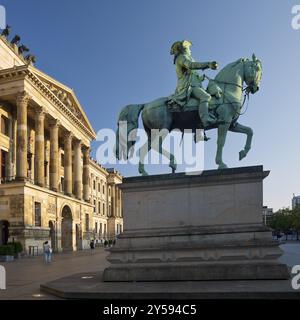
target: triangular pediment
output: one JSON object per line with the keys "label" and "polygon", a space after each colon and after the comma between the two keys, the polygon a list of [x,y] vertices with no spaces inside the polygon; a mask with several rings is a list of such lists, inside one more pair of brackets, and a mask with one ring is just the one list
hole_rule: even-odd
{"label": "triangular pediment", "polygon": [[31,70],[48,89],[68,108],[72,113],[74,115],[81,121],[83,125],[87,128],[93,133],[95,133],[84,111],[72,89],[59,82],[41,71],[34,67],[30,67]]}

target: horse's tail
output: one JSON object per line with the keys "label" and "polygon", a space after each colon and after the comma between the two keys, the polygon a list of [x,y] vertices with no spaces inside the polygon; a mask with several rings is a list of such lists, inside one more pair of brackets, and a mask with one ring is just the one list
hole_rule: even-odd
{"label": "horse's tail", "polygon": [[[132,157],[133,153],[133,146],[135,145],[138,126],[138,122],[139,116],[144,107],[144,104],[134,104],[132,105],[128,105],[122,109],[119,115],[118,120],[118,126],[116,134],[116,141],[115,152],[116,158],[120,160],[122,159],[126,160],[131,157]],[[130,140],[128,138],[130,134]]]}

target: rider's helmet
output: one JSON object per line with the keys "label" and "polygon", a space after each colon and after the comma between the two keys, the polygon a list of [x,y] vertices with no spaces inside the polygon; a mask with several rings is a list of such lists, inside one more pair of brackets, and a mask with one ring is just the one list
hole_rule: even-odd
{"label": "rider's helmet", "polygon": [[183,52],[184,50],[184,48],[190,47],[192,44],[192,42],[188,40],[185,40],[181,41],[177,41],[172,44],[170,52],[171,55],[175,55],[175,56]]}

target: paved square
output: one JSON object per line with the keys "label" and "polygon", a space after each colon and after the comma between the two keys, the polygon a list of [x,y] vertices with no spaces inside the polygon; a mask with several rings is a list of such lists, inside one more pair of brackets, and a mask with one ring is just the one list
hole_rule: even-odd
{"label": "paved square", "polygon": [[[0,290],[0,299],[33,299],[37,300],[46,299],[58,299],[58,298],[40,291],[40,284],[46,283],[60,278],[80,273],[84,276],[84,273],[101,272],[110,264],[106,260],[107,252],[102,248],[96,248],[92,255],[90,250],[53,255],[53,263],[46,265],[42,256],[31,258],[25,258],[8,263],[0,263],[6,268],[7,276],[7,290]],[[300,242],[291,242],[280,245],[285,254],[279,259],[290,267],[296,264],[300,264]]]}
{"label": "paved square", "polygon": [[52,263],[47,265],[44,262],[44,256],[39,256],[32,258],[25,258],[7,263],[0,263],[2,265],[6,268],[7,278],[7,290],[0,290],[0,299],[57,299],[57,298],[46,294],[40,291],[40,284],[76,273],[99,271],[108,266],[108,263],[105,258],[108,253],[102,248],[96,248],[92,254],[90,250],[87,250],[62,254],[56,254],[52,256]]}

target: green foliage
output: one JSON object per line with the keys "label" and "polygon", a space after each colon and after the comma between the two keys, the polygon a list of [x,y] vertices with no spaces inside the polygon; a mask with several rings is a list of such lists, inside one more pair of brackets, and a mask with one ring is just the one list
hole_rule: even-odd
{"label": "green foliage", "polygon": [[21,253],[23,251],[23,247],[21,243],[22,242],[17,242],[19,241],[15,242],[8,243],[8,245],[12,245],[14,248],[15,255],[16,254]]}
{"label": "green foliage", "polygon": [[273,230],[278,232],[281,231],[285,233],[291,230],[297,231],[300,230],[300,207],[296,207],[296,208],[292,210],[288,208],[284,208],[277,211],[274,215],[269,225]]}
{"label": "green foliage", "polygon": [[10,245],[1,245],[0,248],[0,255],[4,255],[5,256],[7,255],[14,256],[15,252],[14,250],[14,246]]}
{"label": "green foliage", "polygon": [[104,246],[107,246],[108,245],[108,241],[106,239],[104,242]]}

